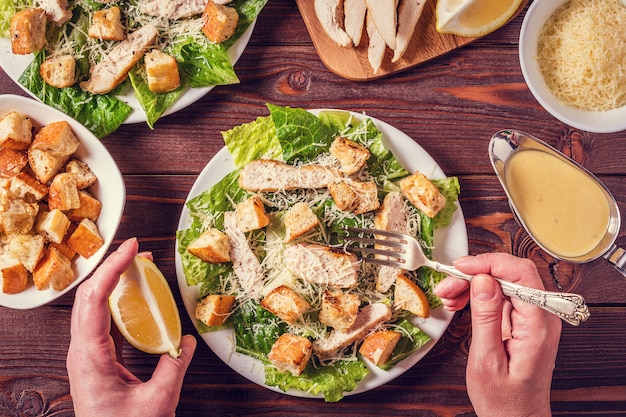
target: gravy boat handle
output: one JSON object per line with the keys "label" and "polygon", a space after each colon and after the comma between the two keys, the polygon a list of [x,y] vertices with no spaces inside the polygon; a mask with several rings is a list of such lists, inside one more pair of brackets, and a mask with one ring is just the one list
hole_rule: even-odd
{"label": "gravy boat handle", "polygon": [[622,275],[626,276],[626,250],[616,245],[612,245],[606,252],[603,256],[606,260],[612,264],[618,271],[622,273]]}

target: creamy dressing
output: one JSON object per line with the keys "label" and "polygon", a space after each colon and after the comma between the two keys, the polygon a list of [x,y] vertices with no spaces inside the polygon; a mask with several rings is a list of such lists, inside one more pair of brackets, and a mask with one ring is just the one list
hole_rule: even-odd
{"label": "creamy dressing", "polygon": [[598,245],[607,232],[610,216],[609,202],[602,188],[591,178],[582,171],[553,155],[536,149],[525,149],[517,152],[506,161],[505,170],[505,180],[514,206],[533,237],[548,250],[560,257],[578,257],[590,252]]}

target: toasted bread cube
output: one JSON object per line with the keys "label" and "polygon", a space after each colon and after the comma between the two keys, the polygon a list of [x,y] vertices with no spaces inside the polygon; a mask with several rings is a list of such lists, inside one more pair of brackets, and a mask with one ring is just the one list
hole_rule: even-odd
{"label": "toasted bread cube", "polygon": [[25,55],[41,50],[45,46],[46,40],[45,35],[47,18],[44,10],[40,8],[32,8],[17,12],[11,17],[10,26],[10,32],[12,51],[14,54]]}
{"label": "toasted bread cube", "polygon": [[6,234],[17,234],[28,233],[32,228],[35,222],[39,207],[38,203],[31,203],[21,199],[10,198],[5,194],[0,201],[0,217],[3,228]]}
{"label": "toasted bread cube", "polygon": [[274,314],[289,324],[294,324],[310,307],[309,302],[292,289],[285,285],[281,285],[267,294],[261,302],[261,306]]}
{"label": "toasted bread cube", "polygon": [[69,218],[59,209],[53,209],[49,211],[42,211],[38,217],[35,227],[36,231],[46,239],[51,242],[60,243],[63,241],[71,223]]}
{"label": "toasted bread cube", "polygon": [[200,303],[197,304],[195,314],[195,318],[210,327],[223,325],[231,313],[235,301],[235,297],[230,295],[209,294],[202,299]]}
{"label": "toasted bread cube", "polygon": [[75,176],[76,183],[78,190],[83,190],[93,185],[97,182],[97,178],[90,168],[88,164],[83,161],[75,159],[71,159],[73,160],[68,161],[65,167],[65,171]]}
{"label": "toasted bread cube", "polygon": [[48,289],[50,286],[55,290],[60,291],[66,288],[75,278],[75,274],[72,268],[72,262],[54,247],[49,247],[46,251],[33,272],[33,280],[37,289],[42,290]]}
{"label": "toasted bread cube", "polygon": [[84,217],[94,222],[96,222],[101,212],[102,207],[102,203],[91,194],[84,190],[78,191],[79,206],[78,208],[67,210],[67,216],[71,221],[79,223]]}
{"label": "toasted bread cube", "polygon": [[65,211],[79,208],[81,203],[75,178],[72,174],[63,172],[56,175],[53,179],[49,188],[48,203],[50,210],[59,209]]}
{"label": "toasted bread cube", "polygon": [[3,266],[0,270],[0,274],[3,283],[2,290],[4,294],[16,294],[25,290],[28,286],[29,273],[23,265],[17,261],[11,265]]}
{"label": "toasted bread cube", "polygon": [[399,274],[396,278],[394,293],[394,308],[400,309],[408,311],[417,316],[427,318],[430,316],[430,306],[427,298],[422,289],[410,278],[403,274]]}
{"label": "toasted bread cube", "polygon": [[319,321],[324,324],[340,330],[347,330],[353,325],[357,317],[360,305],[360,300],[358,294],[345,293],[339,290],[330,290],[326,289],[323,296],[322,305],[319,315]]}
{"label": "toasted bread cube", "polygon": [[175,58],[157,49],[154,49],[145,55],[144,59],[146,70],[147,80],[149,89],[155,93],[162,93],[172,91],[180,86],[180,76],[177,62]]}
{"label": "toasted bread cube", "polygon": [[195,256],[196,256],[205,262],[212,263],[222,263],[230,261],[230,243],[227,235],[219,230],[214,228],[210,228],[202,232],[200,236],[189,244],[186,250]]}
{"label": "toasted bread cube", "polygon": [[399,332],[391,330],[380,330],[366,337],[359,349],[359,353],[373,363],[378,366],[382,365],[387,362],[401,338],[402,334]]}
{"label": "toasted bread cube", "polygon": [[76,62],[74,57],[70,55],[58,55],[47,58],[40,66],[39,72],[46,84],[58,88],[63,88],[72,86],[76,80]]}
{"label": "toasted bread cube", "polygon": [[339,160],[342,172],[347,175],[351,175],[359,171],[367,162],[370,156],[370,151],[362,145],[354,141],[341,137],[337,137],[331,144],[329,150],[330,154]]}
{"label": "toasted bread cube", "polygon": [[285,241],[290,242],[302,236],[312,230],[319,225],[319,219],[312,210],[306,203],[300,202],[293,205],[285,214],[284,219],[283,219],[286,231]]}
{"label": "toasted bread cube", "polygon": [[238,12],[234,8],[220,4],[218,4],[211,0],[209,0],[203,13],[203,17],[205,22],[202,31],[209,40],[214,43],[221,43],[227,40],[234,34],[238,24],[239,18]]}
{"label": "toasted bread cube", "polygon": [[37,179],[25,172],[21,172],[11,179],[10,193],[13,197],[22,199],[31,203],[39,201],[43,199],[47,195],[49,190],[47,186],[39,182]]}
{"label": "toasted bread cube", "polygon": [[105,242],[101,236],[95,223],[88,219],[83,219],[78,225],[75,231],[70,236],[67,241],[68,245],[80,255],[85,258],[89,258],[100,249],[100,248]]}
{"label": "toasted bread cube", "polygon": [[259,196],[255,195],[236,205],[236,209],[235,209],[238,227],[244,233],[265,227],[269,224],[270,220],[269,216],[266,214],[264,206]]}
{"label": "toasted bread cube", "polygon": [[80,143],[78,139],[73,132],[69,124],[65,121],[51,123],[40,129],[28,150],[28,154],[30,166],[39,181],[46,184],[61,170],[68,160],[70,156],[76,152]]}
{"label": "toasted bread cube", "polygon": [[283,372],[288,372],[295,376],[299,376],[306,367],[312,353],[312,344],[310,340],[304,337],[294,335],[287,333],[283,333],[272,346],[268,358],[276,368]]}
{"label": "toasted bread cube", "polygon": [[333,199],[339,210],[344,211],[351,212],[355,214],[361,214],[378,209],[380,206],[380,202],[378,199],[378,190],[375,182],[342,181],[328,186],[329,191]]}
{"label": "toasted bread cube", "polygon": [[16,150],[25,150],[31,145],[32,139],[32,132],[33,128],[32,121],[28,116],[15,111],[11,111],[4,116],[0,121],[0,146],[4,148]]}
{"label": "toasted bread cube", "polygon": [[441,193],[435,184],[432,183],[430,179],[420,172],[416,172],[410,176],[403,178],[400,182],[400,187],[403,194],[411,203],[429,217],[434,218],[438,212],[446,206],[446,198]]}
{"label": "toasted bread cube", "polygon": [[28,157],[26,152],[18,151],[2,147],[0,150],[0,177],[5,178],[10,178],[16,175],[24,169],[28,163]]}
{"label": "toasted bread cube", "polygon": [[108,40],[121,41],[125,39],[125,29],[121,21],[121,10],[116,5],[108,8],[94,11],[91,24],[88,30],[89,37],[102,40]]}
{"label": "toasted bread cube", "polygon": [[34,234],[15,234],[10,236],[10,240],[8,246],[8,250],[11,257],[20,261],[20,262],[29,272],[33,272],[40,259],[43,255],[45,250],[45,242],[42,236]]}

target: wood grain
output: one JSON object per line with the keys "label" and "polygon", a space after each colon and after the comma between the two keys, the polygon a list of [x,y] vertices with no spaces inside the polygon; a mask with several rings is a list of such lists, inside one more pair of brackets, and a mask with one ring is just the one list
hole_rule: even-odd
{"label": "wood grain", "polygon": [[[475,41],[480,37],[463,37],[452,34],[439,33],[436,28],[436,0],[425,0],[423,11],[408,47],[401,59],[395,63],[390,62],[394,52],[387,47],[381,68],[375,73],[368,60],[368,47],[369,41],[365,29],[359,46],[342,47],[331,39],[326,33],[315,13],[314,6],[314,0],[295,0],[320,58],[327,68],[336,74],[347,79],[357,81],[368,81],[382,78],[413,67],[448,53],[458,48]],[[529,1],[524,0],[512,18],[521,12]]]}

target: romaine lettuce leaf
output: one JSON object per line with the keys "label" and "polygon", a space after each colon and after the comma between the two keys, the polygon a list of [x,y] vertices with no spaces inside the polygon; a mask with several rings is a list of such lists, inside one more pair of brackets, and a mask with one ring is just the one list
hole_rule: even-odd
{"label": "romaine lettuce leaf", "polygon": [[438,187],[440,191],[446,198],[447,202],[445,207],[434,217],[434,228],[444,228],[449,226],[453,215],[457,208],[456,204],[454,204],[458,199],[460,192],[460,185],[457,177],[446,177],[448,178],[433,180],[432,182]]}
{"label": "romaine lettuce leaf", "polygon": [[280,335],[286,332],[287,326],[285,322],[255,302],[251,301],[242,305],[235,311],[231,317],[234,324],[234,328],[236,343],[236,351],[259,359],[265,363],[268,363],[267,357],[274,343]]}
{"label": "romaine lettuce leaf", "polygon": [[158,94],[151,91],[146,80],[143,75],[145,73],[136,67],[129,72],[129,78],[133,87],[134,95],[144,110],[146,115],[146,122],[152,130],[156,122],[176,101],[184,92],[186,87],[184,82],[185,78],[181,78],[181,85],[173,91]]}
{"label": "romaine lettuce leaf", "polygon": [[397,328],[403,332],[403,336],[402,337],[396,346],[389,360],[382,365],[380,369],[388,370],[394,367],[398,363],[418,350],[431,340],[431,337],[405,318],[396,323]]}
{"label": "romaine lettuce leaf", "polygon": [[253,122],[240,125],[222,133],[225,144],[233,158],[236,167],[241,168],[248,162],[259,159],[281,159],[282,155],[282,149],[276,134],[276,129],[271,117],[267,116],[258,118]]}

